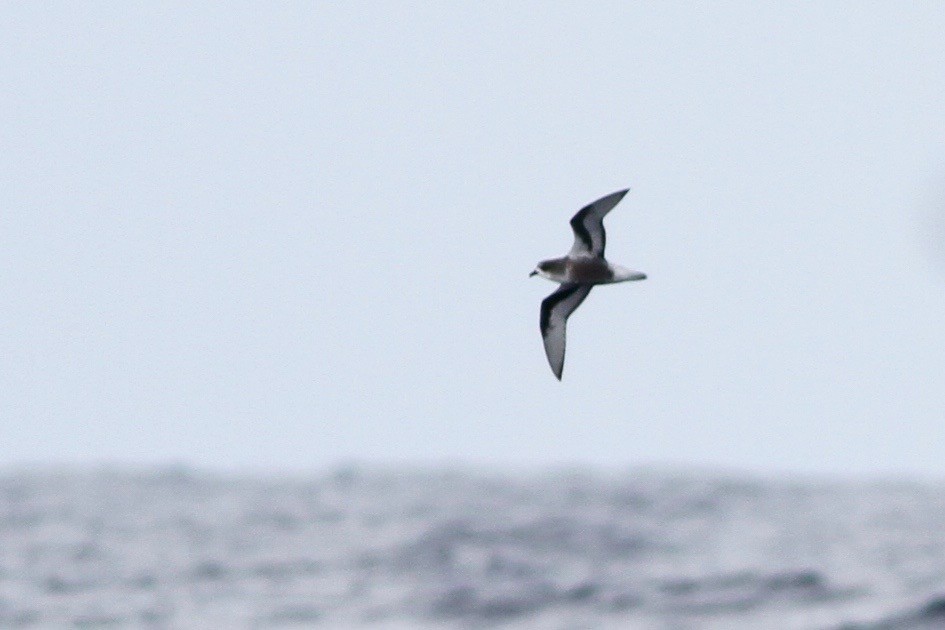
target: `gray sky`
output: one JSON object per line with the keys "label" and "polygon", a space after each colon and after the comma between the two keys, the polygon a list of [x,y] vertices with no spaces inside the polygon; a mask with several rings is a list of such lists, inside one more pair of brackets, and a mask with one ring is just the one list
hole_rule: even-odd
{"label": "gray sky", "polygon": [[[0,464],[184,462],[220,468],[307,469],[344,461],[544,465],[704,465],[764,471],[945,476],[945,3],[732,3],[469,3],[284,3],[279,5],[183,3],[4,3],[0,9],[0,135],[0,457]],[[554,380],[538,334],[538,305],[555,285],[527,275],[537,260],[564,254],[573,240],[567,221],[586,202],[629,185],[633,190],[608,218],[608,259],[650,274],[646,282],[597,288],[571,320],[563,383]]]}

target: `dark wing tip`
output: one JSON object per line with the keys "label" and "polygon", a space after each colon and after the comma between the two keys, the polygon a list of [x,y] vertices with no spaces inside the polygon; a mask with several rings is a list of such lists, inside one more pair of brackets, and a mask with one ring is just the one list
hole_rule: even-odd
{"label": "dark wing tip", "polygon": [[562,357],[560,365],[556,366],[554,364],[550,357],[548,357],[548,362],[555,377],[560,381],[562,380],[563,367],[564,363],[564,357]]}
{"label": "dark wing tip", "polygon": [[630,190],[630,187],[625,189],[621,190],[615,192],[610,195],[604,197],[603,199],[610,197],[614,198],[613,207],[620,203],[622,200]]}

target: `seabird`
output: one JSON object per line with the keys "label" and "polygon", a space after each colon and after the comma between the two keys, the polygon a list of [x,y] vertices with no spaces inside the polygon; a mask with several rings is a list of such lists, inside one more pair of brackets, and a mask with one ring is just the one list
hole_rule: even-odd
{"label": "seabird", "polygon": [[541,261],[529,276],[537,275],[560,284],[557,290],[542,301],[540,313],[540,329],[548,361],[555,376],[561,381],[566,345],[566,323],[568,318],[581,304],[595,285],[646,279],[646,274],[609,263],[604,257],[606,237],[603,222],[605,215],[619,203],[630,189],[625,189],[606,196],[588,205],[575,214],[570,223],[575,236],[572,248],[565,257]]}

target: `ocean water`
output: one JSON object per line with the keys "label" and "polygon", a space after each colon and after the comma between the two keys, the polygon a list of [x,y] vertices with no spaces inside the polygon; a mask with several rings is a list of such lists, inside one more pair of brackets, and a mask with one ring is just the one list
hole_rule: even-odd
{"label": "ocean water", "polygon": [[381,469],[346,467],[306,477],[224,476],[181,468],[146,470],[24,470],[0,474],[0,628],[341,628],[699,629],[919,630],[945,627],[945,485],[911,482],[842,482],[757,478],[693,471],[632,470],[618,474],[571,470],[524,474],[468,470]]}

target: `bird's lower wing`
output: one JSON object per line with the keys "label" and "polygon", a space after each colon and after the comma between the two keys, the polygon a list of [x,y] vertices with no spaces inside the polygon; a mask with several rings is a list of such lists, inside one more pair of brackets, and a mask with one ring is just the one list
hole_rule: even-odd
{"label": "bird's lower wing", "polygon": [[562,375],[566,342],[566,323],[568,318],[580,305],[591,291],[592,285],[564,283],[560,285],[558,289],[542,301],[540,315],[540,328],[548,361],[555,376],[560,380]]}

